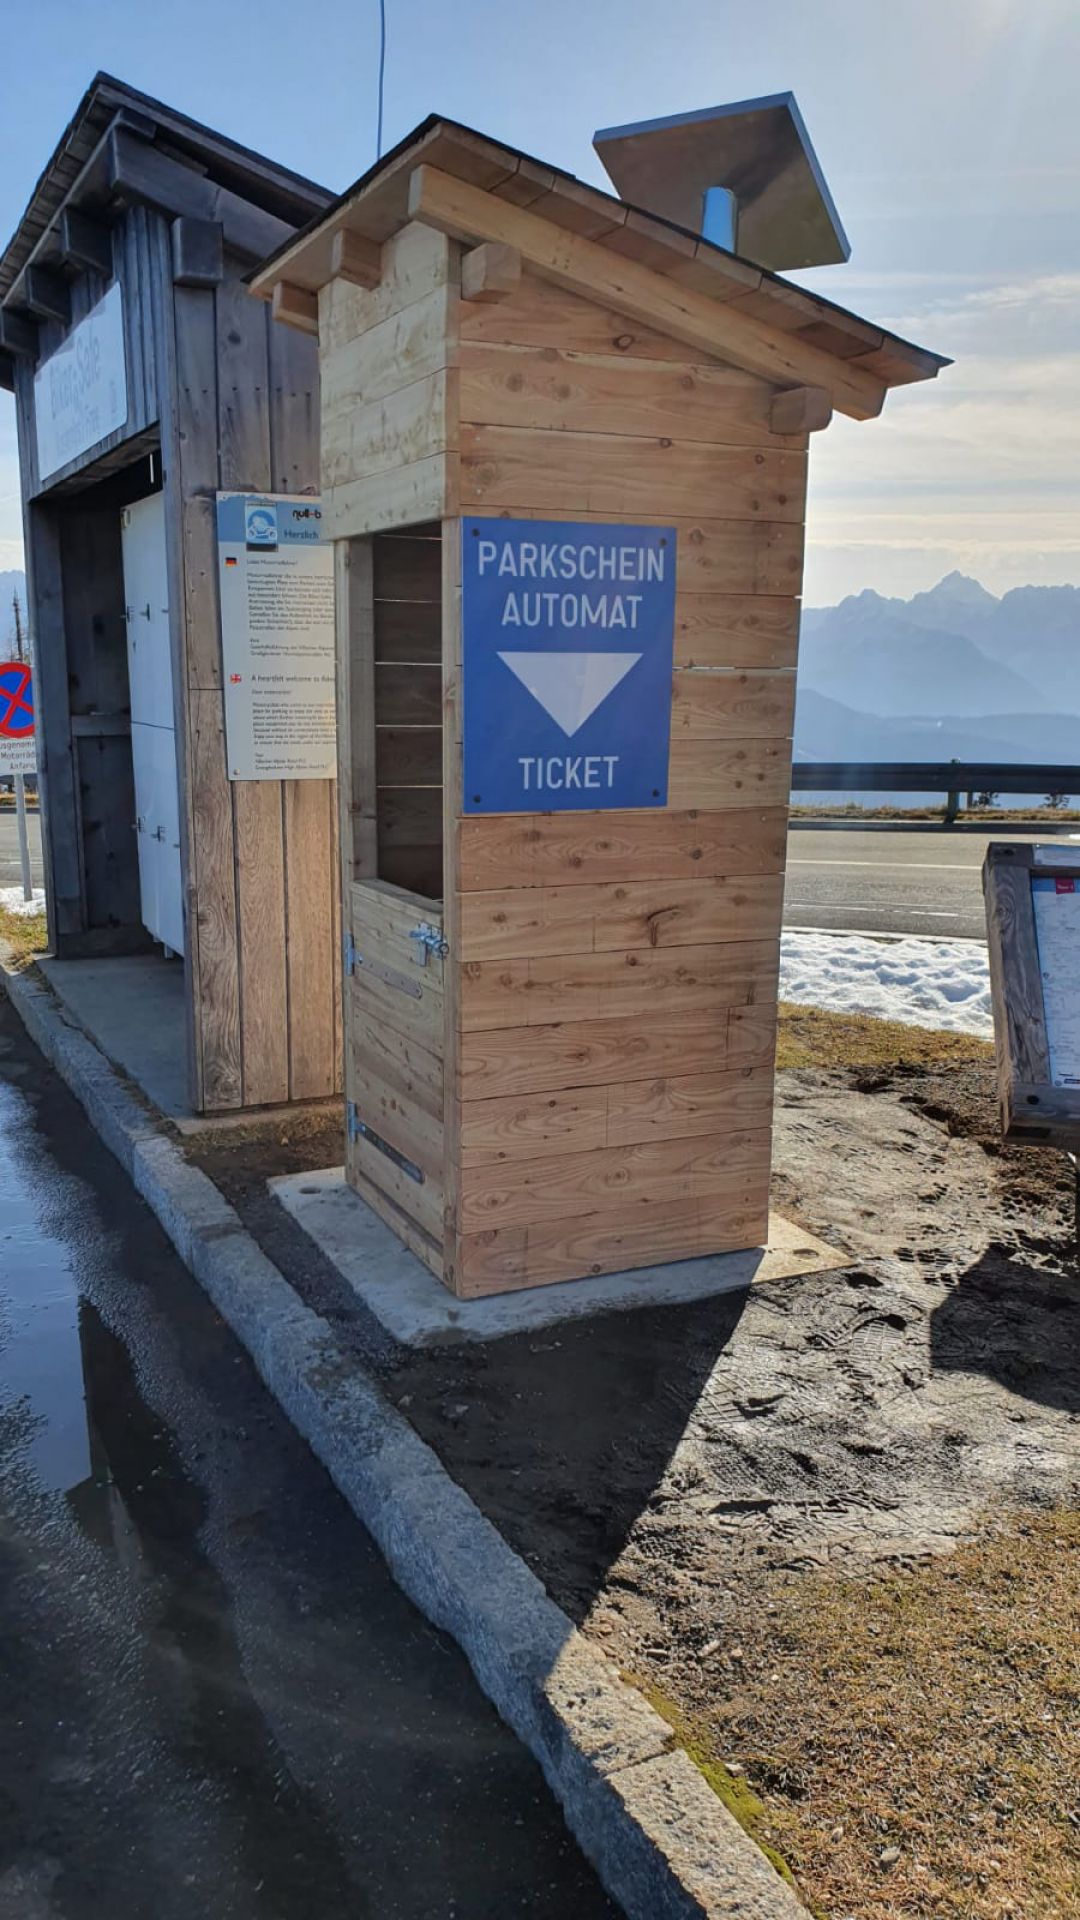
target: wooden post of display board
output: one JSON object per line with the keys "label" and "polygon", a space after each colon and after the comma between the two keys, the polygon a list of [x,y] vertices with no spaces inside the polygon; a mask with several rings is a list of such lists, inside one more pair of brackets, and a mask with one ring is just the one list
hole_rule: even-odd
{"label": "wooden post of display board", "polygon": [[1057,844],[992,843],[987,851],[983,872],[1001,1123],[1006,1138],[1035,1145],[1057,1145],[1072,1153],[1080,1152],[1080,851]]}
{"label": "wooden post of display board", "polygon": [[[285,317],[319,303],[324,511],[338,547],[339,784],[346,948],[347,1180],[459,1296],[482,1295],[759,1245],[767,1233],[778,965],[809,433],[839,408],[861,418],[877,413],[891,379],[923,377],[929,359],[674,228],[447,122],[430,122],[251,283]],[[343,232],[365,241],[363,282],[344,270]]]}

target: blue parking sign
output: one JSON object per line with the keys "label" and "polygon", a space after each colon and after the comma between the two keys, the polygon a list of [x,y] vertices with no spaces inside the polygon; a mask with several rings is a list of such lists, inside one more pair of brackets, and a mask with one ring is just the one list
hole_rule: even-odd
{"label": "blue parking sign", "polygon": [[675,597],[676,531],[665,527],[488,518],[463,518],[462,600],[464,811],[470,814],[663,807],[667,800]]}

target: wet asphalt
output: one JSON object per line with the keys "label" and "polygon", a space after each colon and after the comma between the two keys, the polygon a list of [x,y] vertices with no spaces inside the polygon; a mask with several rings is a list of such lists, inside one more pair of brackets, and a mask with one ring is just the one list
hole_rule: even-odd
{"label": "wet asphalt", "polygon": [[392,1583],[375,1548],[276,1405],[63,1085],[44,1064],[0,993],[0,1920],[451,1920],[492,1920],[516,1913],[570,1920],[614,1920],[615,1913],[567,1832],[535,1765],[487,1704],[456,1647],[426,1623]]}

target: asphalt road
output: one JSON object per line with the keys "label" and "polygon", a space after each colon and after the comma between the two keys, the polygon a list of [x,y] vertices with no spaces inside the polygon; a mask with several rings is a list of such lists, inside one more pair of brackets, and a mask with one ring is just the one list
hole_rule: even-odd
{"label": "asphalt road", "polygon": [[[789,839],[784,923],[792,927],[921,934],[986,939],[980,875],[989,833],[864,829],[823,830],[793,829]],[[18,884],[20,872],[15,815],[5,810],[0,813],[0,887]],[[36,810],[28,816],[34,884],[42,884],[39,825]],[[1034,832],[1007,837],[1034,840],[1049,837]],[[1076,846],[1079,841],[1063,838],[1063,844]]]}
{"label": "asphalt road", "polygon": [[[0,812],[0,889],[20,882],[21,874],[16,815],[14,809],[5,806]],[[28,810],[28,836],[30,845],[32,878],[34,885],[43,885],[42,876],[40,832],[37,808]]]}
{"label": "asphalt road", "polygon": [[[824,830],[794,829],[789,836],[784,922],[788,927],[902,933],[986,939],[981,887],[981,866],[992,834],[933,831]],[[1007,837],[1034,840],[1048,836],[1032,833]],[[1062,844],[1075,848],[1076,842],[1065,839]]]}
{"label": "asphalt road", "polygon": [[615,1920],[614,1910],[574,1845],[534,1763],[489,1707],[456,1646],[430,1627],[393,1584],[372,1543],[268,1394],[77,1105],[33,1048],[0,992],[0,1823],[0,1920],[500,1920]]}

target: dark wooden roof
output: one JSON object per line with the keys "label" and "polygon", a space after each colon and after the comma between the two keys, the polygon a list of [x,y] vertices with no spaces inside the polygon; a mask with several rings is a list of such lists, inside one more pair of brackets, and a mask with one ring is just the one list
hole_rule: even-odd
{"label": "dark wooden roof", "polygon": [[109,75],[99,72],[91,83],[41,175],[17,229],[0,258],[0,302],[5,300],[31,257],[48,258],[38,249],[116,120],[139,133],[170,156],[198,170],[199,174],[296,229],[324,212],[332,197],[327,189],[241,145]]}

